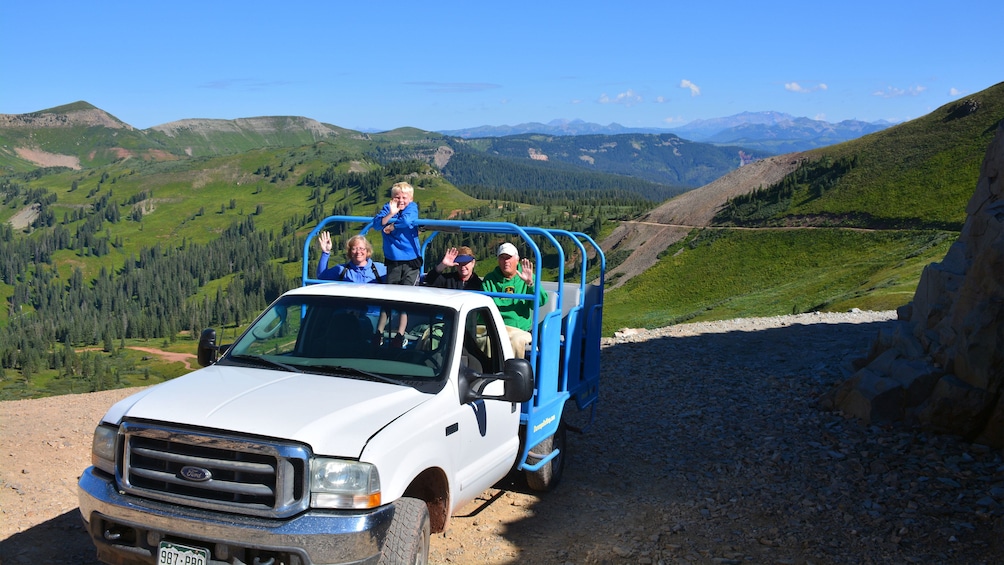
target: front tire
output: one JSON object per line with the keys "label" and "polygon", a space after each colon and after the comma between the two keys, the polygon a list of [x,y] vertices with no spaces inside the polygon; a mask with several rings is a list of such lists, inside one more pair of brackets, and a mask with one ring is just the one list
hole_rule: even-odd
{"label": "front tire", "polygon": [[384,565],[426,565],[428,561],[431,529],[428,508],[425,502],[419,499],[411,498],[401,498],[393,503],[395,509],[391,524],[387,532],[382,549],[379,564]]}
{"label": "front tire", "polygon": [[[560,450],[558,454],[546,464],[536,471],[526,471],[525,475],[528,487],[535,491],[546,492],[556,487],[562,477],[566,458],[566,430],[563,420],[553,435],[543,441],[533,449],[527,459],[528,463],[533,464],[539,461],[556,449]],[[535,453],[541,456],[534,457]]]}

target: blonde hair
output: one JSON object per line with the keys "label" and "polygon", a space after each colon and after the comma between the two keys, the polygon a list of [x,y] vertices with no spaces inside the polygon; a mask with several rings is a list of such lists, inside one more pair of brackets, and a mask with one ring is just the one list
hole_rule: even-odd
{"label": "blonde hair", "polygon": [[355,243],[362,242],[367,251],[367,258],[371,257],[373,252],[373,248],[370,242],[364,236],[360,235],[355,235],[347,240],[345,246],[346,255],[348,255],[351,248],[355,246]]}
{"label": "blonde hair", "polygon": [[398,182],[392,186],[391,191],[392,197],[394,194],[401,193],[414,194],[414,187],[407,182]]}

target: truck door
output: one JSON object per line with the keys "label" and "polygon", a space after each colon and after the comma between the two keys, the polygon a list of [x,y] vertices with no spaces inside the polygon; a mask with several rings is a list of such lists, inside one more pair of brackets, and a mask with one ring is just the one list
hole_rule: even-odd
{"label": "truck door", "polygon": [[[519,446],[518,429],[520,413],[518,404],[494,400],[477,400],[461,406],[459,429],[461,439],[458,454],[458,476],[461,492],[472,488],[474,493],[479,493],[499,480],[511,467],[518,453]],[[493,319],[488,309],[473,310],[467,315],[462,341],[460,370],[462,374],[466,371],[489,374],[500,372],[503,365],[500,333],[493,323]],[[494,382],[487,387],[486,393],[502,393],[503,382]]]}

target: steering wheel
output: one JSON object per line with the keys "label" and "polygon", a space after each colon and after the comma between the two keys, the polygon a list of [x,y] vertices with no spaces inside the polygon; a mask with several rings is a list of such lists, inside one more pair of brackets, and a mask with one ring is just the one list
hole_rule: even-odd
{"label": "steering wheel", "polygon": [[426,365],[431,367],[436,374],[440,373],[442,368],[442,364],[437,353],[426,353],[423,361]]}
{"label": "steering wheel", "polygon": [[268,326],[254,329],[251,333],[258,340],[266,340],[276,335],[283,327],[283,320],[279,319],[272,327]]}

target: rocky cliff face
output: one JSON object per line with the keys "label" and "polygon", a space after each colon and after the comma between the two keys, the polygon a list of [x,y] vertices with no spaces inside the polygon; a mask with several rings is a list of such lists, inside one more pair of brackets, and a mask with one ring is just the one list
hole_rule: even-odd
{"label": "rocky cliff face", "polygon": [[986,154],[974,195],[967,206],[967,218],[960,236],[943,261],[926,267],[912,302],[899,310],[900,325],[892,335],[879,335],[857,372],[823,399],[824,408],[838,409],[869,422],[903,421],[935,431],[957,435],[978,443],[1004,448],[1004,178],[1004,122],[1000,124]]}

